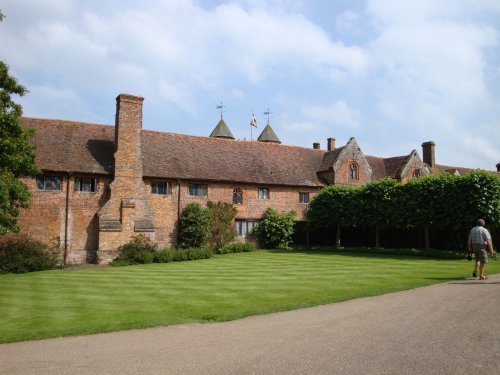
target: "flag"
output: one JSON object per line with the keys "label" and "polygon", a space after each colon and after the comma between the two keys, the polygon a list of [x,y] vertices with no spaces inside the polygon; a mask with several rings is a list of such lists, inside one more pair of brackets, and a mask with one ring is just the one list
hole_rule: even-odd
{"label": "flag", "polygon": [[252,114],[252,118],[250,124],[252,126],[257,127],[257,121],[256,117]]}

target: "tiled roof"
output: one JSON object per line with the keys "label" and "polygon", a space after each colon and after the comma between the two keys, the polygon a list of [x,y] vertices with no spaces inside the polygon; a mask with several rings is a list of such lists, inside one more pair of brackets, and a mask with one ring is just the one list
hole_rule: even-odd
{"label": "tiled roof", "polygon": [[323,151],[306,148],[248,141],[236,141],[205,137],[199,137],[169,133],[145,131],[143,137],[144,176],[213,181],[228,181],[263,184],[289,185],[296,186],[322,186],[315,172],[322,160]]}
{"label": "tiled roof", "polygon": [[[144,130],[142,134],[143,172],[144,176],[160,178],[173,178],[210,181],[223,181],[275,185],[304,186],[323,186],[315,173],[322,161],[324,151],[300,147],[248,141],[237,141],[215,138],[184,135]],[[37,147],[36,156],[37,165],[43,170],[104,174],[112,174],[114,146],[114,127],[68,121],[22,118],[22,124],[36,129],[35,143]]]}
{"label": "tiled roof", "polygon": [[410,155],[406,155],[404,156],[400,156],[388,158],[384,158],[385,174],[385,176],[393,178],[397,178],[401,177],[399,175],[402,169],[406,164],[407,163],[409,158],[410,158]]}
{"label": "tiled roof", "polygon": [[385,164],[383,158],[366,155],[365,156],[365,157],[372,170],[372,179],[381,179],[387,177],[386,172]]}
{"label": "tiled roof", "polygon": [[234,137],[232,133],[227,125],[224,121],[225,120],[221,119],[214,129],[210,135],[210,137],[221,138],[234,139]]}
{"label": "tiled roof", "polygon": [[457,170],[460,175],[462,175],[473,171],[476,169],[470,168],[458,167],[448,166],[438,165],[436,164],[432,169],[434,173],[441,173],[446,172],[454,174]]}
{"label": "tiled roof", "polygon": [[91,124],[71,121],[51,120],[27,118],[21,118],[21,124],[36,130],[33,142],[36,146],[36,163],[38,167],[45,170],[99,174],[112,174],[113,166],[114,140],[114,127],[110,126]]}
{"label": "tiled roof", "polygon": [[341,152],[345,147],[346,146],[343,146],[324,153],[324,155],[320,166],[318,169],[319,172],[327,171],[333,164],[334,163]]}

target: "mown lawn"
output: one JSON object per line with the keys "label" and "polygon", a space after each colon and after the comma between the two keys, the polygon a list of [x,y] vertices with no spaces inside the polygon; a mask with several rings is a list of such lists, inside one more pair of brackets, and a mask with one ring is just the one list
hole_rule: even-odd
{"label": "mown lawn", "polygon": [[[322,304],[375,295],[469,277],[473,264],[464,260],[435,260],[411,257],[400,257],[365,254],[305,253],[286,253],[259,251],[250,253],[231,254],[204,260],[176,263],[69,270],[59,270],[22,274],[0,275],[0,343],[43,338],[192,322],[223,321],[247,316]],[[500,272],[500,261],[489,263],[487,270],[490,274]]]}

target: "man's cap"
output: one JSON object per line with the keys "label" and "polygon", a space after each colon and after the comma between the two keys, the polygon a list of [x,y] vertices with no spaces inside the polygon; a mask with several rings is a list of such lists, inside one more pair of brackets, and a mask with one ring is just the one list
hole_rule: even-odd
{"label": "man's cap", "polygon": [[484,226],[485,225],[485,221],[482,219],[478,219],[477,221],[477,225],[482,226]]}

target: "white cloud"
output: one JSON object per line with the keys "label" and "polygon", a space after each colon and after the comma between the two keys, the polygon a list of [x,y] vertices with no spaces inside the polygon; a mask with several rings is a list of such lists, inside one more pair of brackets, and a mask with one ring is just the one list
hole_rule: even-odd
{"label": "white cloud", "polygon": [[337,16],[336,23],[336,29],[340,32],[346,34],[356,34],[359,32],[359,28],[358,24],[360,17],[356,12],[350,10],[341,13]]}
{"label": "white cloud", "polygon": [[334,125],[341,127],[354,128],[360,127],[359,115],[356,110],[349,107],[344,101],[341,100],[327,106],[307,106],[302,108],[301,111],[304,117],[305,118],[313,123],[327,127]]}
{"label": "white cloud", "polygon": [[[123,0],[118,8],[115,1],[81,2],[70,0],[49,0],[41,3],[25,0],[6,0],[1,7],[7,18],[0,25],[0,55],[11,67],[11,72],[32,91],[23,101],[28,115],[66,117],[73,111],[72,119],[84,114],[83,121],[105,118],[113,122],[114,97],[122,92],[145,96],[145,119],[160,123],[169,118],[168,130],[184,132],[186,123],[194,123],[189,129],[211,124],[218,117],[214,107],[221,100],[228,101],[228,116],[235,135],[248,133],[248,113],[253,109],[258,114],[270,105],[275,114],[274,123],[290,134],[291,143],[309,145],[312,141],[334,134],[339,141],[353,136],[375,144],[389,156],[403,154],[400,147],[418,148],[422,141],[436,140],[441,163],[453,165],[455,159],[465,166],[467,154],[481,165],[492,164],[500,137],[494,127],[500,118],[499,97],[500,30],[495,22],[500,12],[500,2],[496,0],[414,0],[366,0],[366,6],[326,2],[246,0],[225,1],[155,0],[144,2]],[[481,129],[481,147],[473,151],[468,141]],[[288,134],[278,134],[283,141]]]}
{"label": "white cloud", "polygon": [[[441,146],[439,152],[445,164],[448,160],[465,161],[464,151],[480,165],[485,165],[480,159],[490,159],[499,156],[495,152],[500,138],[476,135],[473,130],[483,123],[489,123],[500,111],[490,109],[496,100],[488,86],[485,75],[487,71],[495,71],[487,55],[494,48],[498,48],[500,34],[496,28],[469,18],[469,12],[483,12],[488,4],[491,10],[500,10],[493,2],[482,2],[482,7],[467,1],[433,1],[425,0],[411,3],[386,0],[374,0],[368,2],[368,10],[373,16],[378,25],[378,35],[369,44],[372,77],[377,77],[371,82],[372,88],[376,93],[373,97],[378,104],[378,109],[385,120],[400,128],[393,129],[403,138],[407,137],[433,139]],[[473,150],[473,143],[475,139],[480,146]]]}
{"label": "white cloud", "polygon": [[283,123],[282,128],[289,132],[297,133],[301,134],[306,131],[308,132],[314,130],[314,125],[310,122],[302,121],[298,121],[300,122]]}

